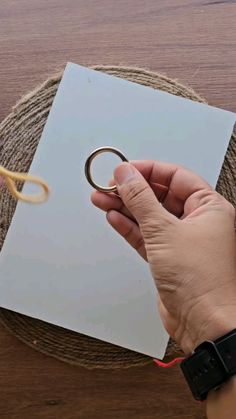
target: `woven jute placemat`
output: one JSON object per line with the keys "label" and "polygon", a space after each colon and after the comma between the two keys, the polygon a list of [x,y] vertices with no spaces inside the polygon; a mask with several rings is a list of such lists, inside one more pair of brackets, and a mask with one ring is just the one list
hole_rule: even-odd
{"label": "woven jute placemat", "polygon": [[[68,330],[4,309],[0,309],[0,321],[10,331],[21,340],[35,349],[69,363],[90,368],[126,368],[146,364],[152,361],[149,357]],[[50,78],[38,88],[28,94],[14,107],[12,112],[0,125],[0,164],[13,171],[28,171],[41,136],[42,132],[62,75],[62,72]],[[176,81],[162,75],[137,68],[132,68],[113,66],[93,66],[94,69],[141,84],[200,102],[206,102],[191,89],[180,84]],[[231,203],[236,204],[236,151],[235,136],[233,135],[230,142],[218,183],[217,188]],[[4,187],[0,195],[0,247],[2,247],[17,204]],[[166,353],[166,360],[175,357],[180,351],[174,342],[170,341]]]}

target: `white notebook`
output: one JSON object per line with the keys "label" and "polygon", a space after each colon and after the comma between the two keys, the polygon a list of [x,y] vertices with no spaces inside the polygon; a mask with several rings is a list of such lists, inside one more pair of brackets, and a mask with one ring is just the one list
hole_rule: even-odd
{"label": "white notebook", "polygon": [[[155,159],[169,161],[184,165],[198,173],[214,186],[219,174],[235,120],[235,114],[184,99],[70,63],[66,68],[45,127],[31,167],[31,172],[42,176],[50,185],[51,195],[47,203],[36,206],[18,203],[17,208],[0,256],[0,306],[94,337],[158,358],[163,358],[168,338],[157,311],[156,290],[148,266],[123,239],[116,234],[107,223],[104,215],[90,203],[91,188],[84,175],[84,164],[89,153],[98,147],[108,145],[117,147],[130,159]],[[103,178],[112,174],[112,163],[106,158],[106,164],[101,164],[97,175]],[[32,192],[32,187],[25,184],[24,193]]]}

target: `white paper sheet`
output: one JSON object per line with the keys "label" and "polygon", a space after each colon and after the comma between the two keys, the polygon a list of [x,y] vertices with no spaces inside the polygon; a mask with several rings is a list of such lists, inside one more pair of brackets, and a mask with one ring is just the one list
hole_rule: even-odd
{"label": "white paper sheet", "polygon": [[[168,337],[161,324],[156,305],[156,291],[147,264],[107,225],[104,215],[90,204],[91,189],[84,176],[84,163],[89,153],[98,146],[110,145],[121,149],[128,159],[160,159],[182,164],[197,172],[215,186],[235,120],[235,114],[180,98],[72,64],[68,64],[54,102],[31,168],[32,173],[39,174],[47,180],[52,191],[49,201],[43,205],[35,206],[19,203],[0,256],[0,305],[7,308],[161,359],[165,350]],[[102,176],[113,169],[108,165],[101,166]],[[26,193],[32,190],[28,185],[23,189]]]}

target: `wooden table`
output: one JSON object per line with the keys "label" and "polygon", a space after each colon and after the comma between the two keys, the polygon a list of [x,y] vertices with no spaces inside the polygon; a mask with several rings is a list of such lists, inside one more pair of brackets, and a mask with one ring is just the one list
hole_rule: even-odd
{"label": "wooden table", "polygon": [[[236,111],[236,0],[74,0],[0,0],[0,120],[4,118],[19,97],[55,71],[62,68],[67,61],[73,61],[84,65],[97,64],[116,64],[135,65],[159,71],[190,85],[207,98],[211,104]],[[179,419],[204,417],[202,404],[192,400],[178,367],[168,370],[160,370],[154,365],[122,371],[87,370],[70,366],[36,352],[20,342],[1,327],[0,334],[0,419],[41,419],[114,418],[131,419],[164,418]]]}

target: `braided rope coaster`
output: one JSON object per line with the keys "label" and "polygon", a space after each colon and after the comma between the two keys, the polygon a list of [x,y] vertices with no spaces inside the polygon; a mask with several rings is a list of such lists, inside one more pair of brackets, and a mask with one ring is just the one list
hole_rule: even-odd
{"label": "braided rope coaster", "polygon": [[[150,357],[79,334],[5,309],[0,309],[0,321],[5,327],[21,340],[30,346],[46,354],[72,364],[92,368],[127,368],[133,366],[144,365],[152,361]],[[61,73],[50,78],[42,85],[24,97],[14,108],[12,112],[0,125],[0,164],[11,170],[22,172],[28,171],[35,152],[62,75]],[[159,74],[150,72],[143,69],[111,66],[95,66],[94,69],[147,86],[197,101],[204,102],[202,98],[191,89],[183,86],[175,81]],[[234,134],[231,139],[217,186],[217,190],[236,206],[236,145]],[[7,189],[3,188],[0,195],[0,247],[2,247],[8,229],[16,207],[16,202],[10,195]],[[170,341],[165,356],[170,359],[178,355],[180,351],[174,342]]]}

